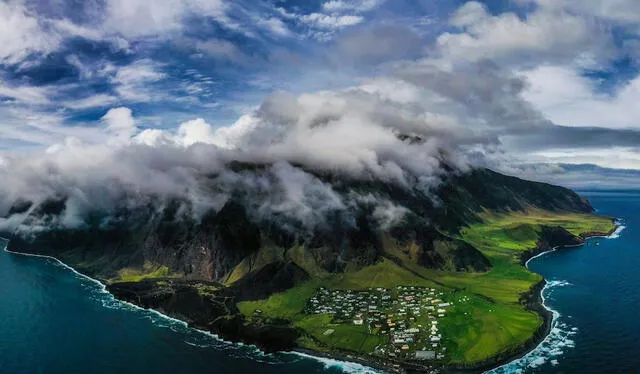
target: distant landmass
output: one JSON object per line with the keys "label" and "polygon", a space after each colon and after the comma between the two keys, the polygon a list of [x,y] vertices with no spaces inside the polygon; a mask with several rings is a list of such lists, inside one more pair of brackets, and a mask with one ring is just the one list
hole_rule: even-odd
{"label": "distant landmass", "polygon": [[[503,175],[485,168],[452,173],[422,189],[418,183],[410,186],[306,170],[350,205],[327,208],[315,215],[295,216],[285,209],[264,211],[256,196],[234,190],[221,208],[196,214],[192,203],[176,198],[158,207],[151,199],[125,204],[113,215],[97,211],[85,217],[82,225],[69,226],[49,225],[71,210],[66,196],[55,196],[43,201],[16,200],[5,218],[21,223],[0,234],[10,239],[9,250],[50,255],[103,282],[117,298],[187,321],[192,326],[215,333],[228,340],[252,343],[267,351],[296,350],[357,361],[390,371],[479,371],[499,365],[532,349],[549,330],[551,317],[539,299],[544,280],[524,267],[526,259],[556,246],[581,244],[586,236],[609,234],[616,226],[611,218],[594,215],[590,203],[569,189]],[[231,167],[237,175],[250,175],[257,181],[271,165],[232,163]]]}

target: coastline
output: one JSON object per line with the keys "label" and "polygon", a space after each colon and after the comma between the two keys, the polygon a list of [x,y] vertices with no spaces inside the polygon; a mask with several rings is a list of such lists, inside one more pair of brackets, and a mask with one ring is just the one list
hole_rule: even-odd
{"label": "coastline", "polygon": [[[557,320],[558,314],[545,304],[544,292],[550,287],[550,283],[543,279],[522,297],[522,301],[526,304],[527,308],[539,314],[543,320],[542,324],[530,340],[521,345],[519,349],[506,353],[503,357],[499,355],[472,366],[460,367],[453,366],[439,368],[444,373],[485,373],[513,363],[532,354],[549,336]],[[337,352],[325,353],[302,348],[294,349],[280,352],[316,360],[328,367],[340,367],[346,370],[351,366],[353,371],[378,373],[383,372],[400,372],[410,368],[410,364],[395,368],[391,362],[387,365]],[[149,311],[163,318],[197,331],[226,344],[237,344],[250,347],[263,354],[270,354],[257,345],[224,339],[218,335],[191,325],[183,320],[173,317],[153,308],[146,308],[121,299],[109,291],[105,283],[80,272],[57,258],[52,256],[12,251],[8,249],[8,239],[0,238],[6,241],[4,251],[11,254],[49,259],[54,261],[77,275],[98,285],[104,293],[111,295],[117,302],[137,310]],[[620,221],[616,220],[615,226],[608,234],[600,233],[588,233],[580,236],[581,242],[576,244],[564,244],[541,246],[535,248],[522,254],[521,259],[522,264],[528,269],[529,262],[534,259],[563,248],[579,247],[584,245],[587,239],[598,238],[615,238],[617,234],[625,228]]]}
{"label": "coastline", "polygon": [[[82,273],[57,258],[52,256],[13,251],[8,249],[8,239],[1,237],[6,243],[2,251],[14,255],[39,258],[51,260],[78,276],[99,286],[102,292],[113,297],[117,302],[139,311],[145,311],[150,312],[164,319],[184,326],[225,344],[236,345],[250,347],[263,355],[267,355],[272,354],[266,352],[256,345],[226,340],[215,334],[190,325],[185,321],[171,316],[152,308],[145,308],[135,304],[118,298],[107,290],[106,284],[99,280]],[[315,360],[325,365],[325,367],[339,367],[343,368],[352,367],[353,371],[360,373],[383,373],[389,370],[388,368],[374,365],[366,361],[355,358],[337,355],[324,354],[320,352],[300,348],[290,351],[283,351],[282,353]]]}
{"label": "coastline", "polygon": [[[532,298],[535,306],[541,308],[537,311],[543,319],[543,323],[534,336],[531,343],[524,343],[527,348],[507,359],[478,371],[482,373],[487,373],[505,366],[507,366],[529,356],[548,339],[552,330],[556,325],[559,313],[546,305],[545,291],[550,288],[553,284],[544,279],[531,290],[528,296]],[[573,248],[584,246],[587,239],[601,238],[616,239],[620,232],[626,228],[619,219],[614,219],[615,227],[608,233],[586,233],[583,237],[581,234],[582,242],[578,244],[559,244],[545,250],[543,247],[538,248],[533,252],[528,252],[524,253],[521,259],[523,266],[529,269],[528,265],[530,261],[562,249]],[[541,330],[544,333],[540,334]],[[539,288],[539,290],[534,289]]]}

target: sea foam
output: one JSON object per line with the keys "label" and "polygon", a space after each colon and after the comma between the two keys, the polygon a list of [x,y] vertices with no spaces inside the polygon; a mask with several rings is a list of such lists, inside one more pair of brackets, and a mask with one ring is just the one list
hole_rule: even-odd
{"label": "sea foam", "polygon": [[606,237],[608,239],[615,239],[619,238],[621,233],[626,227],[624,224],[625,223],[621,220],[617,220],[616,223],[617,227],[615,231],[613,233]]}
{"label": "sea foam", "polygon": [[318,357],[299,352],[293,352],[292,354],[298,355],[298,356],[317,360],[323,363],[326,369],[332,368],[336,368],[341,370],[346,373],[361,374],[382,374],[383,372],[374,369],[357,363],[337,360],[335,359]]}

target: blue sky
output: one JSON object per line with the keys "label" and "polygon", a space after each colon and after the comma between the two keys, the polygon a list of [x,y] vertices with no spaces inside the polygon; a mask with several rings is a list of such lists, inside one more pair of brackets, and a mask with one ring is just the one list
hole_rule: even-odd
{"label": "blue sky", "polygon": [[[159,141],[190,145],[199,142],[230,147],[229,133],[237,135],[268,121],[269,136],[253,134],[251,139],[276,139],[273,135],[295,130],[277,127],[278,120],[290,116],[289,101],[297,102],[295,118],[320,117],[348,119],[358,107],[381,119],[393,111],[404,124],[385,124],[451,145],[467,158],[481,157],[484,164],[513,174],[575,186],[584,186],[586,177],[612,187],[638,186],[633,170],[640,170],[640,73],[640,3],[633,0],[509,0],[476,2],[433,0],[320,0],[316,1],[216,0],[6,0],[0,3],[0,150],[7,156],[62,149],[69,144],[144,144],[155,147]],[[336,114],[331,107],[333,100],[347,100],[345,112]],[[343,136],[358,138],[357,128]],[[369,147],[356,141],[346,146]],[[383,103],[370,104],[373,95]],[[306,146],[320,149],[320,143]]]}

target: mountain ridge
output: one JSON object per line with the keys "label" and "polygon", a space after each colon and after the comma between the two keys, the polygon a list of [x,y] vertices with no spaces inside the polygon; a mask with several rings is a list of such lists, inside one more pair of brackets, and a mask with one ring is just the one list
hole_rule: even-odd
{"label": "mountain ridge", "polygon": [[[233,197],[217,212],[207,212],[199,222],[191,219],[175,220],[180,204],[170,201],[161,212],[132,211],[124,220],[107,228],[100,226],[97,220],[80,229],[58,229],[31,234],[4,232],[11,240],[11,248],[26,251],[39,251],[64,257],[66,252],[75,252],[73,262],[93,274],[106,279],[112,278],[119,269],[126,267],[141,267],[146,263],[152,263],[193,279],[223,281],[246,258],[257,253],[265,246],[274,246],[285,250],[302,244],[320,268],[331,273],[373,264],[384,251],[380,237],[383,232],[403,245],[415,244],[414,255],[421,266],[442,269],[447,261],[451,271],[486,271],[490,266],[478,251],[454,237],[464,225],[480,220],[478,214],[484,211],[523,211],[532,207],[552,211],[591,213],[592,208],[589,203],[568,189],[506,176],[487,169],[480,169],[452,176],[430,196],[389,183],[338,180],[330,185],[342,195],[357,193],[362,196],[372,196],[374,200],[389,202],[402,211],[401,221],[385,228],[373,221],[374,207],[366,202],[354,208],[351,215],[355,221],[347,223],[344,212],[338,211],[328,213],[325,221],[306,231],[295,226],[296,222],[279,217],[255,218],[250,216],[247,202]],[[10,214],[29,211],[24,221],[36,218],[45,222],[64,212],[64,199],[49,199],[35,207],[21,199],[12,206]],[[93,258],[104,258],[92,265]]]}

